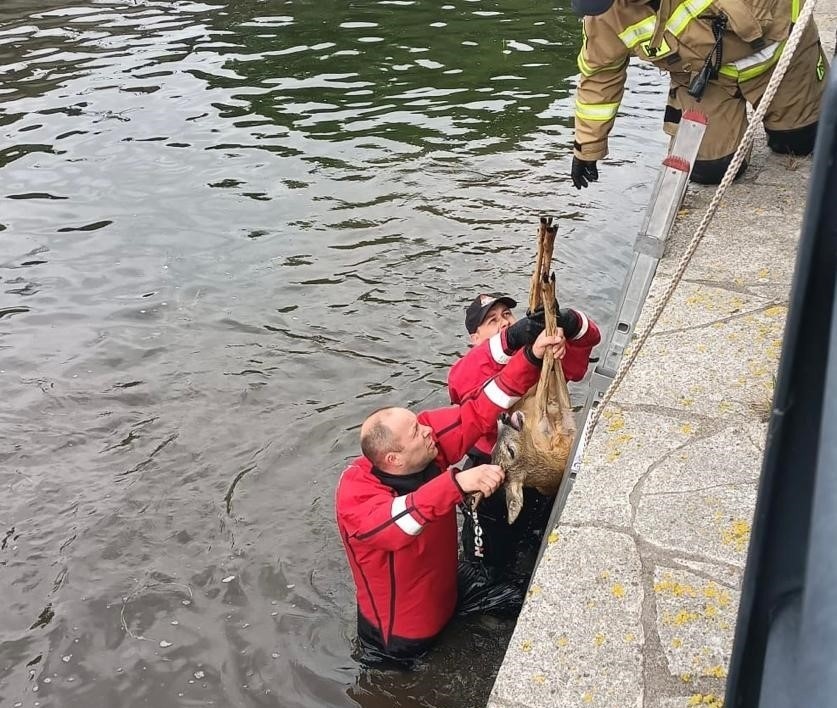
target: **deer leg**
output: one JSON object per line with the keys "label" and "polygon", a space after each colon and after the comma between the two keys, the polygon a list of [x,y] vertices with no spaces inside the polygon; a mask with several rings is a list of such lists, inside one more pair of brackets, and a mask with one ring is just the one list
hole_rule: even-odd
{"label": "deer leg", "polygon": [[536,310],[540,304],[540,289],[539,285],[543,269],[544,249],[547,230],[547,217],[541,217],[538,232],[538,241],[536,261],[533,271],[529,294],[529,302],[528,306],[530,311]]}

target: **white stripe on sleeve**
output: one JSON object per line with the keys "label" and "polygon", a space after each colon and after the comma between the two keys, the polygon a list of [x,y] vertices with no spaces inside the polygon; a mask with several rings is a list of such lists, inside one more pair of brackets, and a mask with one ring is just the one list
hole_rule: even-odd
{"label": "white stripe on sleeve", "polygon": [[577,314],[581,321],[581,325],[579,331],[573,339],[575,340],[580,339],[586,334],[589,328],[589,320],[583,312],[576,310],[576,314]]}
{"label": "white stripe on sleeve", "polygon": [[502,342],[502,333],[497,333],[490,338],[489,342],[489,346],[492,357],[497,364],[504,365],[508,363],[511,358],[512,357],[504,352]]}
{"label": "white stripe on sleeve", "polygon": [[416,521],[409,513],[405,513],[407,508],[406,503],[407,494],[393,498],[391,510],[391,515],[401,530],[410,535],[414,536],[420,534],[424,527]]}
{"label": "white stripe on sleeve", "polygon": [[487,396],[494,404],[506,409],[510,408],[513,405],[519,400],[520,396],[511,396],[504,392],[493,379],[484,387],[484,391]]}

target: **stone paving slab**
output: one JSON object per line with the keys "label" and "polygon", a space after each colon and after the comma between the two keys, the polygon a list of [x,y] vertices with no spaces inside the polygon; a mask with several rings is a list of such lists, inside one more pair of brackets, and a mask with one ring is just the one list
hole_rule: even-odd
{"label": "stone paving slab", "polygon": [[[773,156],[760,138],[747,176],[732,186],[664,314],[596,430],[559,523],[542,558],[488,704],[495,708],[590,707],[611,708],[721,708],[765,437],[810,170],[810,160]],[[640,319],[640,329],[664,290],[715,189],[691,186]],[[819,0],[817,18],[826,52],[832,54],[837,23],[837,0]]]}

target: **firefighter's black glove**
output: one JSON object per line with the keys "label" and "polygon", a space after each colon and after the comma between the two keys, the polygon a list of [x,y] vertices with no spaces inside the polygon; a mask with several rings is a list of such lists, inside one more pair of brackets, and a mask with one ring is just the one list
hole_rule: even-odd
{"label": "firefighter's black glove", "polygon": [[563,329],[565,338],[570,341],[577,336],[581,329],[582,323],[582,319],[574,310],[567,308],[562,310],[557,308],[556,324]]}
{"label": "firefighter's black glove", "polygon": [[598,173],[596,161],[590,161],[582,160],[574,156],[572,161],[571,174],[572,180],[574,185],[577,189],[586,188],[589,182],[594,182],[598,180]]}
{"label": "firefighter's black glove", "polygon": [[510,350],[515,351],[527,345],[533,344],[545,327],[543,320],[543,314],[542,312],[540,322],[535,318],[526,317],[522,318],[507,328],[506,333],[506,344]]}

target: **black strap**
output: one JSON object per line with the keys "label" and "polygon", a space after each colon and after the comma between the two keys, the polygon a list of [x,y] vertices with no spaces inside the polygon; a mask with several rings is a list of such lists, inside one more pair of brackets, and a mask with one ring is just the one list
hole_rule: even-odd
{"label": "black strap", "polygon": [[700,101],[708,83],[718,77],[723,60],[723,38],[727,25],[727,17],[723,12],[712,19],[712,30],[715,41],[700,71],[689,84],[688,94]]}

